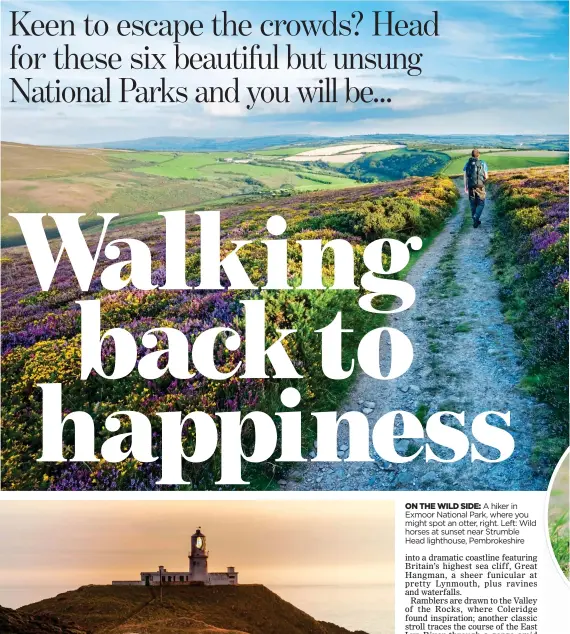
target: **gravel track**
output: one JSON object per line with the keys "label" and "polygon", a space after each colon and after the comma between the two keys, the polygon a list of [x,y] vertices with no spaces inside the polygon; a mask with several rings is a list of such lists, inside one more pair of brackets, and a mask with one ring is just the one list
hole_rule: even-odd
{"label": "gravel track", "polygon": [[[511,327],[504,322],[499,297],[499,287],[492,270],[492,261],[488,254],[493,228],[493,202],[488,198],[479,229],[472,229],[468,200],[461,187],[459,211],[450,218],[440,233],[410,271],[407,279],[416,289],[416,302],[408,311],[390,317],[388,325],[403,330],[414,346],[414,360],[410,369],[403,376],[391,381],[378,381],[361,373],[347,399],[337,411],[365,411],[371,428],[379,417],[387,412],[399,409],[414,413],[425,421],[428,415],[438,411],[465,412],[465,432],[472,441],[470,430],[473,417],[482,412],[492,410],[511,413],[511,432],[515,440],[515,450],[510,459],[500,463],[470,462],[469,456],[455,463],[425,462],[425,449],[417,459],[405,464],[391,464],[374,455],[375,461],[367,463],[336,462],[328,463],[311,462],[295,467],[279,485],[286,490],[545,490],[548,482],[533,470],[531,462],[534,441],[542,432],[549,410],[521,391],[518,385],[523,375],[520,353]],[[339,455],[341,459],[348,455],[349,442],[347,424],[339,428]],[[413,453],[423,441],[398,440],[396,446],[400,454]],[[451,457],[438,444],[432,447],[441,457]],[[492,458],[498,454],[481,450],[482,454]]]}

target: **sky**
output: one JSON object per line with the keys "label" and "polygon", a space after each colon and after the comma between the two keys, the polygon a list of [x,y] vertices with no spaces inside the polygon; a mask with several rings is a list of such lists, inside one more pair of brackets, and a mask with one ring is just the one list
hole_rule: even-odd
{"label": "sky", "polygon": [[385,501],[161,501],[51,501],[3,501],[0,528],[0,560],[2,564],[0,583],[0,605],[16,607],[87,584],[109,584],[113,580],[136,580],[142,570],[156,570],[160,564],[172,571],[187,570],[190,537],[199,525],[207,536],[210,572],[224,572],[228,566],[234,566],[239,573],[239,583],[259,583],[272,587],[288,585],[373,585],[393,583],[393,503]]}
{"label": "sky", "polygon": [[[445,134],[564,134],[568,132],[568,3],[544,0],[400,2],[231,2],[216,0],[209,2],[50,2],[7,1],[2,2],[3,132],[4,140],[43,144],[93,143],[156,136],[230,137],[275,134],[337,135],[387,133]],[[183,104],[26,104],[21,97],[13,104],[10,77],[21,80],[31,75],[34,87],[59,78],[69,86],[101,84],[111,71],[56,71],[47,60],[39,71],[10,70],[10,50],[15,43],[21,43],[23,52],[51,52],[67,42],[75,52],[118,52],[125,58],[149,45],[151,52],[173,54],[172,38],[119,37],[116,33],[117,20],[202,20],[205,25],[203,36],[182,38],[182,52],[225,52],[259,43],[265,52],[276,41],[281,48],[280,64],[284,64],[285,46],[290,43],[299,52],[323,51],[330,65],[324,70],[241,71],[241,103],[194,103],[195,88],[208,85],[230,86],[236,71],[112,71],[118,76],[133,76],[141,87],[159,85],[162,76],[169,85],[188,86],[190,101]],[[339,20],[348,19],[353,11],[363,12],[358,37],[261,37],[257,30],[261,20],[327,19],[335,9]],[[12,11],[31,11],[25,20],[73,19],[79,26],[87,13],[93,20],[104,19],[110,24],[109,35],[100,38],[83,36],[78,25],[76,37],[10,37]],[[316,86],[319,78],[336,75],[342,86],[346,76],[355,85],[372,87],[376,95],[391,98],[391,104],[303,104],[296,96],[296,86]],[[411,77],[404,71],[345,71],[332,68],[334,52],[391,53],[422,53],[422,75]],[[394,11],[395,19],[428,21],[438,11],[438,37],[373,36],[374,10]],[[236,20],[251,20],[256,31],[249,37],[215,38],[209,31],[210,19],[225,9]],[[291,103],[258,104],[248,112],[246,87],[278,86],[290,86]]]}

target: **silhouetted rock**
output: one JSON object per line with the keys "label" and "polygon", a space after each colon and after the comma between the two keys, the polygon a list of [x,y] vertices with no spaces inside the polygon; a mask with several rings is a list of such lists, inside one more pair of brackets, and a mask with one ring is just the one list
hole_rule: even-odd
{"label": "silhouetted rock", "polygon": [[89,634],[88,630],[72,624],[63,619],[51,614],[40,611],[34,614],[29,614],[7,608],[0,606],[0,632],[3,634]]}

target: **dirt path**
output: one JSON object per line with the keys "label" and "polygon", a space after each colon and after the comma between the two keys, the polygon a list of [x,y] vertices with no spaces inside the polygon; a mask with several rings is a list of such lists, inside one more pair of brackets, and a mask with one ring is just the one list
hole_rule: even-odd
{"label": "dirt path", "polygon": [[[382,414],[399,409],[414,413],[424,422],[434,412],[446,410],[465,413],[465,429],[471,441],[470,431],[472,418],[483,411],[511,411],[511,432],[515,439],[515,452],[511,458],[501,463],[470,462],[468,458],[452,463],[425,462],[424,452],[415,460],[404,465],[387,463],[375,455],[375,462],[365,463],[309,463],[293,470],[281,485],[283,490],[389,490],[393,489],[492,490],[546,489],[547,482],[534,473],[531,464],[534,437],[539,434],[548,410],[517,388],[522,376],[520,356],[512,329],[504,320],[498,294],[499,288],[492,271],[492,262],[488,254],[492,232],[493,203],[488,199],[479,229],[472,228],[467,196],[462,191],[459,212],[450,218],[442,231],[412,269],[407,279],[416,289],[416,302],[411,309],[390,318],[390,325],[404,332],[414,345],[414,360],[410,370],[397,380],[385,382],[360,374],[350,396],[338,411],[360,410],[367,414],[371,427]],[[339,432],[339,457],[347,457],[349,444],[347,425],[343,424]],[[396,445],[400,455],[412,454],[419,446],[414,441],[400,440]],[[451,457],[438,444],[433,447],[442,458]],[[498,455],[487,453],[483,455],[493,458]]]}

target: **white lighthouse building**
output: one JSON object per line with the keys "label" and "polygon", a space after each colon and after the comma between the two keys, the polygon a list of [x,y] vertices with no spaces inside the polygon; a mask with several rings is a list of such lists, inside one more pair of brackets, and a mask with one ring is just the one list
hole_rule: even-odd
{"label": "white lighthouse building", "polygon": [[209,586],[218,585],[238,585],[238,574],[233,567],[228,567],[226,572],[208,572],[208,559],[209,553],[206,547],[206,537],[199,527],[191,537],[190,551],[188,555],[189,563],[188,570],[181,572],[172,572],[160,565],[157,571],[140,573],[140,580],[132,581],[113,581],[111,585],[144,585],[148,586],[171,585],[205,585]]}

